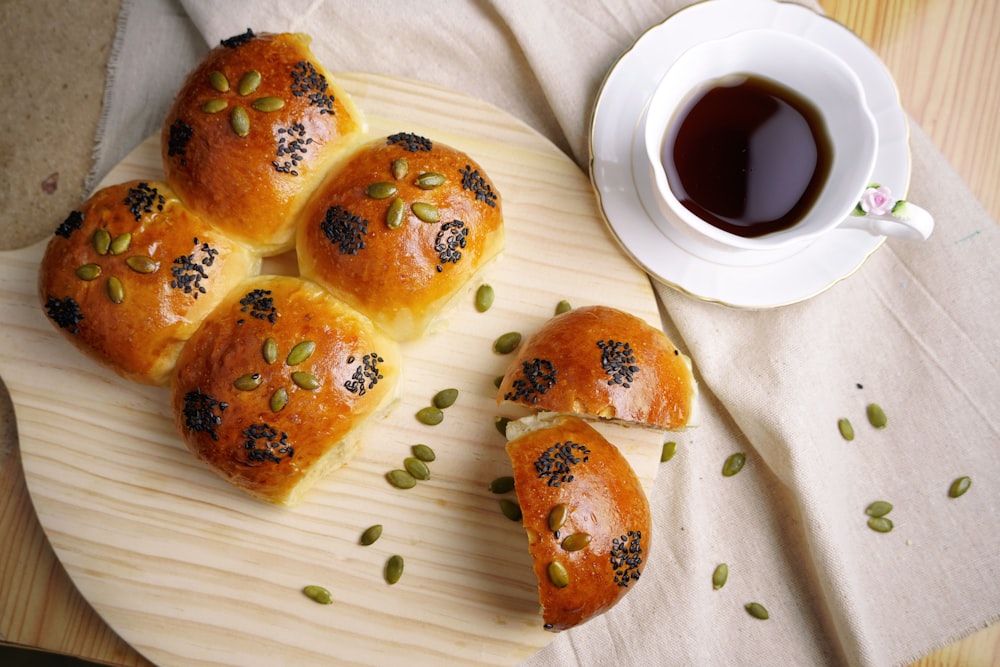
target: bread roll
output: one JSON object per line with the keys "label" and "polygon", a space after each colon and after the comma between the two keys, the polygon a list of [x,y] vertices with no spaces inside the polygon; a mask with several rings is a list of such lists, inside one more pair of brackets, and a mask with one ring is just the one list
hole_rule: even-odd
{"label": "bread roll", "polygon": [[162,385],[168,381],[181,348],[203,319],[236,285],[259,272],[260,258],[248,247],[223,236],[186,208],[165,182],[131,181],[100,189],[66,218],[48,244],[39,271],[39,295],[49,318],[78,348],[124,377],[140,383]]}
{"label": "bread roll", "polygon": [[540,411],[575,414],[584,417],[670,430],[682,428],[692,424],[697,388],[689,359],[679,351],[664,333],[634,315],[607,306],[585,306],[555,316],[523,342],[510,361],[498,390],[497,404],[517,405]]}
{"label": "bread roll", "polygon": [[292,248],[296,212],[333,163],[360,140],[365,124],[353,102],[309,50],[310,37],[300,34],[248,33],[226,40],[209,52],[184,82],[166,118],[161,141],[164,170],[168,180],[188,206],[231,235],[254,246],[261,254],[272,255]]}
{"label": "bread roll", "polygon": [[227,481],[258,498],[276,504],[295,505],[318,479],[344,464],[355,454],[365,428],[387,410],[397,393],[401,360],[397,344],[384,336],[364,317],[309,281],[287,276],[261,276],[243,285],[207,318],[182,351],[171,394],[176,422],[190,450]]}
{"label": "bread roll", "polygon": [[505,447],[513,467],[515,488],[536,576],[545,630],[558,631],[568,629],[610,609],[635,585],[650,554],[651,520],[647,498],[629,463],[615,447],[586,422],[576,417],[560,416],[510,440]]}
{"label": "bread roll", "polygon": [[410,133],[399,133],[364,144],[345,165],[334,171],[305,207],[296,245],[300,274],[315,280],[374,320],[392,337],[401,341],[415,339],[434,329],[434,322],[448,310],[448,305],[503,248],[504,230],[500,196],[479,165],[459,150]]}

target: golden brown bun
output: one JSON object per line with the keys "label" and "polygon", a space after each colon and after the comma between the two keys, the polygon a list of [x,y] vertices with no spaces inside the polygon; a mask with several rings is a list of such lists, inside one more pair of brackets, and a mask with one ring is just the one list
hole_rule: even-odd
{"label": "golden brown bun", "polygon": [[697,390],[689,359],[678,350],[664,333],[634,315],[607,306],[586,306],[555,316],[521,344],[507,368],[497,394],[498,404],[514,404],[540,411],[563,413],[665,429],[681,429],[691,422]]}
{"label": "golden brown bun", "polygon": [[[294,505],[320,477],[346,463],[355,454],[363,428],[395,400],[400,368],[399,346],[376,330],[370,321],[307,280],[284,276],[262,276],[244,284],[211,314],[185,347],[178,362],[172,397],[176,422],[190,450],[227,481],[258,498],[275,504]],[[302,361],[288,357],[301,344],[314,344],[314,352]],[[319,386],[303,388],[310,375]],[[270,363],[265,348],[273,340]],[[275,399],[284,390],[288,400]]]}
{"label": "golden brown bun", "polygon": [[40,267],[39,292],[48,317],[78,348],[128,379],[147,384],[166,384],[182,347],[204,317],[236,285],[259,271],[260,258],[244,245],[229,240],[190,212],[164,182],[131,181],[102,188],[69,215],[50,240]]}
{"label": "golden brown bun", "polygon": [[[545,629],[556,631],[568,629],[610,609],[634,586],[649,556],[651,541],[651,519],[648,501],[630,465],[617,448],[586,422],[576,417],[562,416],[507,442],[506,450],[512,462],[515,487],[536,575]],[[551,563],[560,563],[566,571],[568,584],[558,587],[549,574]],[[550,516],[560,504],[567,509],[565,521],[555,532],[550,527]],[[591,538],[586,545],[574,551],[571,542],[587,535]]]}
{"label": "golden brown bun", "polygon": [[[421,337],[482,268],[500,253],[505,239],[500,197],[482,169],[463,152],[409,133],[399,133],[367,143],[333,173],[309,201],[303,213],[296,244],[300,274],[315,280],[374,320],[398,341]],[[436,223],[419,220],[412,207],[419,202],[435,206],[439,219]],[[374,183],[392,184],[396,193],[381,199],[368,195],[368,188]],[[444,176],[444,183],[428,190],[419,186],[421,175],[429,172]],[[394,229],[386,219],[390,208],[398,198],[402,216]],[[392,172],[395,160],[406,160],[406,174]]]}
{"label": "golden brown bun", "polygon": [[[188,77],[172,104],[162,131],[161,144],[165,176],[188,206],[233,236],[254,246],[262,254],[269,255],[290,249],[294,241],[294,216],[307,196],[341,154],[353,146],[364,131],[364,121],[352,101],[309,50],[310,37],[300,34],[247,34],[228,40],[210,51]],[[246,112],[249,133],[240,137],[234,128],[233,115],[239,108]],[[248,72],[259,72],[259,84],[252,92],[240,93],[241,83]],[[261,100],[278,101],[284,105],[275,111],[261,106]],[[213,113],[205,110],[208,103],[226,107]]]}

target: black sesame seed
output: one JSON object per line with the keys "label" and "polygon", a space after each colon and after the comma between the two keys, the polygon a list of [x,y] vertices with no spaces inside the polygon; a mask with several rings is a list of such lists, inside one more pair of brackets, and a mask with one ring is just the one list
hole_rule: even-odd
{"label": "black sesame seed", "polygon": [[221,45],[227,48],[236,48],[245,44],[254,39],[255,35],[253,31],[248,27],[245,33],[239,34],[220,41]]}
{"label": "black sesame seed", "polygon": [[84,220],[84,215],[79,211],[73,210],[67,217],[56,229],[54,234],[64,238],[69,239],[73,232],[81,228]]}

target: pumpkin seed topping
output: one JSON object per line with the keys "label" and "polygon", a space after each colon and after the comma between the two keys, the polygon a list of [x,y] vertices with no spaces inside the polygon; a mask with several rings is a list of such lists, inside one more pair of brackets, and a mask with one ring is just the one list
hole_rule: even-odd
{"label": "pumpkin seed topping", "polygon": [[440,218],[440,214],[437,208],[432,204],[424,202],[415,202],[411,205],[411,209],[416,217],[422,221],[428,223],[434,223],[438,222]]}
{"label": "pumpkin seed topping", "polygon": [[272,96],[266,96],[256,99],[251,105],[254,110],[264,113],[269,113],[277,111],[283,108],[286,103],[280,98]]}
{"label": "pumpkin seed topping", "polygon": [[403,462],[405,470],[415,479],[425,481],[430,479],[430,472],[429,468],[425,462],[415,457],[406,457]]}
{"label": "pumpkin seed topping", "polygon": [[867,524],[871,529],[877,532],[886,533],[890,532],[894,528],[892,520],[884,516],[873,516],[867,520]]}
{"label": "pumpkin seed topping", "polygon": [[129,257],[125,260],[128,267],[134,271],[141,274],[149,274],[155,272],[159,267],[159,263],[150,258],[142,255],[135,255]]}
{"label": "pumpkin seed topping", "polygon": [[303,588],[302,591],[307,597],[320,604],[332,604],[332,596],[329,590],[323,587],[315,585],[308,585]]}
{"label": "pumpkin seed topping", "polygon": [[481,284],[477,290],[475,297],[475,308],[480,313],[488,311],[494,302],[494,290],[492,286],[488,284]]}
{"label": "pumpkin seed topping", "polygon": [[92,240],[92,243],[95,250],[99,255],[103,256],[107,254],[109,250],[111,242],[111,238],[110,233],[106,230],[102,228],[95,230]]}
{"label": "pumpkin seed topping", "polygon": [[236,389],[243,391],[251,391],[258,388],[262,383],[262,376],[258,373],[250,373],[241,376],[234,381],[233,384]]}
{"label": "pumpkin seed topping", "polygon": [[364,546],[369,546],[378,540],[382,533],[383,528],[381,524],[375,524],[366,529],[361,535],[360,540],[360,544]]}
{"label": "pumpkin seed topping", "polygon": [[554,561],[548,564],[547,570],[548,576],[551,583],[558,588],[565,588],[569,583],[569,577],[568,572],[563,564],[557,561]]}
{"label": "pumpkin seed topping", "polygon": [[124,299],[124,287],[120,280],[115,276],[109,276],[107,283],[107,293],[112,302],[119,305]]}
{"label": "pumpkin seed topping", "polygon": [[958,498],[968,491],[971,485],[971,478],[967,476],[963,476],[954,480],[949,489],[948,495],[952,498]]}
{"label": "pumpkin seed topping", "polygon": [[453,388],[449,388],[440,391],[433,397],[432,402],[435,407],[443,410],[453,405],[457,400],[459,393],[457,389]]}
{"label": "pumpkin seed topping", "polygon": [[498,337],[493,344],[493,351],[498,354],[508,354],[514,351],[520,345],[522,338],[522,334],[518,332],[508,332]]}
{"label": "pumpkin seed topping", "polygon": [[127,232],[115,236],[109,245],[109,253],[112,255],[120,255],[127,251],[130,246],[132,238],[132,234]]}
{"label": "pumpkin seed topping", "polygon": [[515,481],[512,476],[502,476],[493,480],[490,484],[488,488],[491,493],[498,494],[508,493],[514,489]]}
{"label": "pumpkin seed topping", "polygon": [[226,76],[220,71],[214,70],[209,75],[209,82],[213,89],[219,92],[228,92],[230,88],[229,82]]}
{"label": "pumpkin seed topping", "polygon": [[246,96],[251,94],[257,90],[261,82],[261,75],[259,71],[255,70],[248,70],[241,78],[238,84],[237,89],[238,94],[242,96]]}
{"label": "pumpkin seed topping", "polygon": [[868,419],[872,426],[879,429],[885,428],[887,424],[887,418],[882,408],[877,403],[872,403],[867,406],[866,411]]}
{"label": "pumpkin seed topping", "polygon": [[393,229],[399,228],[403,222],[405,214],[405,203],[402,198],[396,197],[391,203],[387,210],[386,217],[386,224],[388,228]]}
{"label": "pumpkin seed topping", "polygon": [[764,606],[756,602],[752,602],[744,606],[751,616],[760,620],[766,620],[769,618],[769,614]]}
{"label": "pumpkin seed topping", "polygon": [[288,404],[288,394],[286,388],[278,388],[272,395],[269,401],[269,406],[272,412],[276,413],[281,411]]}
{"label": "pumpkin seed topping", "polygon": [[440,173],[434,172],[424,172],[417,177],[416,181],[416,185],[423,190],[431,190],[441,186],[446,182],[446,177]]}
{"label": "pumpkin seed topping", "polygon": [[515,502],[507,498],[503,498],[498,501],[501,511],[506,517],[512,521],[519,521],[523,518],[521,507]]}
{"label": "pumpkin seed topping", "polygon": [[891,503],[882,500],[878,500],[870,504],[865,510],[866,514],[872,517],[883,517],[892,511],[893,507]]}
{"label": "pumpkin seed topping", "polygon": [[295,385],[303,389],[311,391],[319,388],[320,383],[317,377],[311,373],[299,371],[291,373],[291,379]]}
{"label": "pumpkin seed topping", "polygon": [[276,363],[278,356],[278,346],[275,339],[268,337],[265,341],[262,347],[262,354],[266,363],[271,364]]}
{"label": "pumpkin seed topping", "polygon": [[398,180],[405,178],[408,173],[408,160],[404,157],[393,160],[391,167],[391,171],[394,178]]}
{"label": "pumpkin seed topping", "polygon": [[592,539],[590,534],[584,532],[571,534],[562,540],[561,547],[566,551],[578,551],[588,546]]}
{"label": "pumpkin seed topping", "polygon": [[201,108],[202,112],[209,114],[216,114],[228,108],[228,103],[226,100],[218,98],[214,98],[204,102]]}
{"label": "pumpkin seed topping", "polygon": [[249,135],[250,129],[250,121],[248,113],[245,107],[237,105],[233,109],[230,116],[231,127],[238,137],[245,137]]}
{"label": "pumpkin seed topping", "polygon": [[735,475],[741,471],[745,463],[745,455],[742,453],[734,453],[727,458],[724,464],[722,471],[723,476],[730,477]]}
{"label": "pumpkin seed topping", "polygon": [[724,586],[728,578],[728,565],[725,563],[720,563],[715,569],[712,576],[713,590],[719,590]]}
{"label": "pumpkin seed topping", "polygon": [[849,419],[845,418],[838,419],[838,429],[843,438],[847,441],[853,441],[855,435],[853,427]]}
{"label": "pumpkin seed topping", "polygon": [[565,523],[569,515],[568,507],[565,503],[561,503],[554,506],[550,511],[547,522],[550,530],[557,533]]}
{"label": "pumpkin seed topping", "polygon": [[413,488],[416,484],[416,480],[410,473],[405,470],[399,469],[390,470],[386,475],[387,481],[393,486],[400,489],[408,489]]}
{"label": "pumpkin seed topping", "polygon": [[390,182],[383,181],[373,183],[366,188],[366,195],[374,199],[385,199],[397,195],[398,189],[396,185]]}
{"label": "pumpkin seed topping", "polygon": [[316,346],[315,342],[310,340],[306,340],[298,343],[292,347],[287,356],[286,360],[286,364],[290,366],[294,366],[302,363],[311,357],[315,350]]}
{"label": "pumpkin seed topping", "polygon": [[424,408],[423,408],[416,413],[416,419],[423,424],[432,426],[439,424],[443,421],[443,412],[438,408],[434,406],[429,406]]}
{"label": "pumpkin seed topping", "polygon": [[401,577],[404,567],[404,561],[402,557],[398,555],[393,555],[387,560],[384,573],[385,581],[390,585],[397,583]]}
{"label": "pumpkin seed topping", "polygon": [[432,448],[425,444],[416,444],[411,447],[412,454],[418,459],[425,462],[431,462],[436,459],[436,455]]}
{"label": "pumpkin seed topping", "polygon": [[98,264],[91,263],[82,265],[75,270],[75,275],[82,280],[88,281],[92,281],[101,275],[102,271],[101,267]]}

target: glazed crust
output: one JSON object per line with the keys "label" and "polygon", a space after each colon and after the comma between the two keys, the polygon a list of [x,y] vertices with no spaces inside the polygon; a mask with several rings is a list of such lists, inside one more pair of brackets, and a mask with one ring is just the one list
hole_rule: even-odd
{"label": "glazed crust", "polygon": [[[405,132],[368,142],[330,176],[305,207],[296,245],[300,274],[318,282],[374,320],[397,340],[411,340],[424,335],[456,295],[462,292],[478,272],[501,252],[505,240],[500,197],[480,166],[459,150]],[[440,219],[432,224],[419,219],[412,208],[415,203],[430,203],[437,211]],[[368,196],[369,185],[382,182],[393,185],[397,192],[382,199]],[[442,174],[446,182],[430,189],[419,187],[418,178],[427,172]],[[390,207],[398,197],[402,212],[399,226],[392,229],[386,220]],[[406,176],[395,177],[392,164],[398,159],[406,160]]]}
{"label": "glazed crust", "polygon": [[[401,358],[396,343],[384,337],[367,318],[340,302],[310,281],[288,276],[261,276],[240,286],[203,324],[185,347],[179,360],[172,398],[177,425],[191,451],[227,481],[258,498],[275,504],[294,505],[317,479],[347,462],[354,454],[361,431],[395,399]],[[299,343],[314,343],[314,351],[304,360],[289,359],[289,354]],[[308,373],[317,380],[318,388],[304,388],[297,373]],[[270,338],[277,353],[269,364],[263,347]],[[288,398],[276,412],[273,396],[283,390]]]}
{"label": "glazed crust", "polygon": [[[545,629],[555,631],[568,629],[610,609],[635,585],[649,556],[651,541],[651,520],[648,502],[640,484],[629,464],[618,449],[586,422],[576,417],[562,416],[548,424],[510,440],[505,447],[512,463],[516,490],[536,576]],[[555,507],[563,503],[569,509],[564,523],[555,533],[549,528],[549,517]],[[557,587],[549,577],[549,565],[554,562],[562,564],[568,576],[568,585]],[[566,538],[579,533],[587,533],[591,539],[583,549],[570,551],[562,547]]]}
{"label": "glazed crust", "polygon": [[521,344],[507,368],[497,394],[497,404],[510,403],[541,411],[575,414],[590,418],[619,421],[664,429],[681,429],[691,422],[697,388],[689,359],[678,350],[665,334],[634,315],[607,306],[585,306],[555,316]]}
{"label": "glazed crust", "polygon": [[[248,40],[237,40],[234,46],[219,45],[208,53],[187,78],[172,104],[162,131],[161,146],[165,176],[188,206],[229,234],[256,247],[261,254],[270,255],[290,249],[294,241],[295,214],[331,166],[348,150],[356,145],[365,129],[361,114],[344,91],[311,53],[307,35],[261,33]],[[233,128],[232,115],[238,107],[247,113],[249,133],[240,137]],[[259,86],[246,94],[240,94],[240,84],[247,72],[259,72]],[[253,106],[270,97],[279,100],[283,106],[275,111]],[[205,110],[206,103],[226,106],[210,114]]]}
{"label": "glazed crust", "polygon": [[[208,226],[182,204],[167,184],[160,182],[129,181],[101,189],[70,214],[48,244],[39,271],[39,294],[51,321],[82,351],[126,378],[140,383],[161,385],[167,383],[181,349],[208,312],[223,299],[232,287],[259,271],[260,259],[249,247],[233,241]],[[119,303],[111,298],[115,281],[121,286]],[[107,248],[94,238],[106,233]]]}

